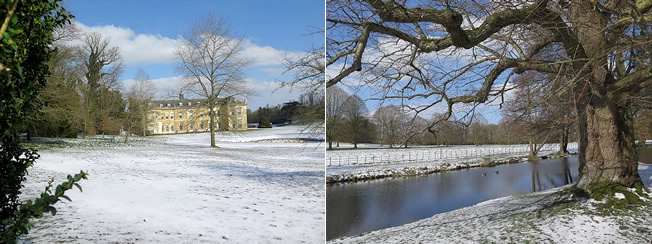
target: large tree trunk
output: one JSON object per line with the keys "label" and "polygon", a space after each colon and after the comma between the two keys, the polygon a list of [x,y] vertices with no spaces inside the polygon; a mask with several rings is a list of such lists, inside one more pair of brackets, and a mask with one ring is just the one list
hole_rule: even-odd
{"label": "large tree trunk", "polygon": [[328,150],[332,150],[332,141],[328,141]]}
{"label": "large tree trunk", "polygon": [[144,119],[143,117],[142,130],[142,136],[144,137],[146,136],[147,124],[148,124],[147,121],[148,123],[147,119],[147,115],[145,115]]}
{"label": "large tree trunk", "polygon": [[[216,147],[215,140],[215,125],[216,121],[215,120],[215,116],[214,105],[210,105],[209,108],[209,117],[210,121],[209,123],[210,131],[211,143],[210,147]],[[213,104],[211,103],[213,102],[209,101],[210,104]]]}
{"label": "large tree trunk", "polygon": [[626,187],[642,187],[642,181],[638,173],[638,156],[635,149],[632,124],[633,120],[627,111],[627,107],[620,107],[609,101],[596,102],[594,97],[590,105],[586,105],[584,117],[585,123],[580,124],[580,173],[581,177],[578,183],[578,187],[592,194],[602,192],[605,185],[616,183]]}
{"label": "large tree trunk", "polygon": [[[609,90],[606,86],[615,82],[615,78],[606,68],[605,50],[608,50],[610,45],[603,31],[607,26],[607,21],[592,1],[573,1],[571,5],[571,17],[577,24],[578,40],[581,44],[586,55],[593,60],[600,60],[592,66],[591,75],[587,81],[588,85],[577,105],[578,119],[579,153],[579,165],[580,179],[576,187],[589,193],[593,197],[600,197],[615,191],[614,186],[635,187],[642,187],[642,182],[637,170],[638,155],[635,150],[632,124],[633,120],[628,111],[628,106],[616,91]],[[576,91],[581,93],[585,82],[577,82]]]}
{"label": "large tree trunk", "polygon": [[566,155],[569,153],[567,149],[568,143],[568,138],[569,130],[568,125],[564,125],[560,133],[559,150],[559,154],[562,155]]}
{"label": "large tree trunk", "polygon": [[533,162],[538,161],[539,158],[537,157],[538,151],[536,146],[534,137],[533,132],[529,131],[528,134],[528,142],[529,150],[528,161]]}
{"label": "large tree trunk", "polygon": [[128,144],[128,139],[130,131],[130,127],[126,132],[125,137],[125,142],[123,143]]}

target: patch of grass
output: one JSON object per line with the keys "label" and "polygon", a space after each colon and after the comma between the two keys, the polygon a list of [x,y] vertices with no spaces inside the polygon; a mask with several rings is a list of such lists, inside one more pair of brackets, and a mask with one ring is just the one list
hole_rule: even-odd
{"label": "patch of grass", "polygon": [[67,143],[61,142],[54,143],[38,142],[24,142],[20,144],[25,148],[32,148],[38,150],[43,150],[57,148],[63,148],[68,146]]}
{"label": "patch of grass", "polygon": [[[650,203],[640,198],[648,199],[648,197],[643,193],[642,186],[636,185],[636,190],[633,192],[616,182],[603,181],[590,185],[587,194],[590,194],[590,197],[598,201],[606,200],[606,203],[601,207],[606,208],[627,209],[634,206],[648,206]],[[615,197],[618,192],[623,195],[625,199],[620,199]]]}
{"label": "patch of grass", "polygon": [[496,163],[493,161],[492,161],[491,157],[483,157],[483,161],[480,165],[480,167],[491,167],[496,166]]}

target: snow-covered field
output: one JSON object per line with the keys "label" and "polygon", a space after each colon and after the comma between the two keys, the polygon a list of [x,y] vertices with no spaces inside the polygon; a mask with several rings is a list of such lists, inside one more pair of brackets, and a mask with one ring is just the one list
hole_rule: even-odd
{"label": "snow-covered field", "polygon": [[296,125],[235,133],[222,133],[217,135],[217,148],[209,148],[210,135],[206,133],[159,136],[137,138],[131,145],[113,144],[57,148],[40,151],[41,157],[30,170],[22,196],[24,200],[34,198],[42,191],[50,177],[55,176],[55,183],[63,182],[65,176],[83,170],[89,173],[88,179],[80,182],[84,191],[70,190],[67,194],[73,201],[56,203],[57,213],[54,217],[48,214],[34,222],[35,226],[24,240],[36,243],[67,242],[90,243],[118,242],[175,243],[213,243],[217,242],[240,243],[276,242],[283,243],[322,243],[325,235],[324,149],[321,142],[296,143],[294,138],[307,138]]}
{"label": "snow-covered field", "polygon": [[[423,169],[449,170],[461,167],[474,167],[490,161],[503,161],[514,158],[528,155],[528,145],[488,145],[476,146],[470,145],[448,146],[414,146],[406,148],[395,148],[391,149],[374,144],[360,144],[358,149],[335,150],[326,152],[326,175],[335,179],[366,178],[370,176],[385,176],[410,171],[423,171]],[[539,156],[557,153],[559,144],[548,144],[539,152]],[[577,143],[569,143],[569,151],[575,151]],[[353,148],[347,144],[341,144],[341,148]]]}
{"label": "snow-covered field", "polygon": [[[606,209],[602,203],[594,200],[566,201],[564,196],[555,193],[562,191],[565,187],[561,187],[542,192],[509,196],[480,203],[476,205],[437,215],[411,223],[396,227],[379,230],[355,236],[331,241],[337,243],[501,243],[652,243],[652,238],[652,201],[646,200],[646,205],[621,209],[610,208]],[[648,190],[652,191],[652,165],[640,164],[639,172]],[[644,193],[651,197],[651,193]]]}

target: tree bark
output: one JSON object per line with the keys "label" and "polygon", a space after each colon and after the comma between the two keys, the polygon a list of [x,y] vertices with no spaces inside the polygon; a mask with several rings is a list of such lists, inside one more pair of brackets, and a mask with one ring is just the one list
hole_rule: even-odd
{"label": "tree bark", "polygon": [[590,193],[601,191],[600,187],[606,184],[616,183],[628,187],[642,187],[642,181],[638,173],[638,156],[634,146],[633,120],[627,111],[627,107],[621,107],[606,99],[599,99],[604,101],[598,101],[594,96],[591,103],[585,107],[584,123],[580,127],[580,173],[581,177],[578,183],[578,187]]}
{"label": "tree bark", "polygon": [[569,132],[568,125],[564,125],[561,131],[560,136],[559,146],[560,146],[559,150],[559,154],[562,155],[566,155],[569,153],[567,149],[568,141],[568,136]]}
{"label": "tree bark", "polygon": [[[578,23],[582,23],[577,26],[577,37],[587,56],[594,60],[600,60],[592,68],[584,96],[580,98],[577,107],[578,116],[579,156],[579,165],[580,179],[576,187],[589,193],[593,197],[600,195],[610,194],[614,185],[620,185],[626,187],[643,187],[642,181],[638,173],[638,156],[634,147],[633,126],[633,119],[628,111],[629,105],[625,102],[617,102],[624,100],[618,92],[607,88],[608,84],[616,83],[616,78],[606,69],[605,52],[610,45],[603,31],[607,26],[607,21],[592,1],[573,1],[571,5],[571,16]],[[575,90],[581,94],[584,86],[583,82],[578,82]]]}
{"label": "tree bark", "polygon": [[533,135],[531,135],[531,132],[528,132],[528,139],[529,153],[528,160],[531,161],[536,161],[537,158],[535,152],[535,147],[534,142]]}
{"label": "tree bark", "polygon": [[215,114],[214,107],[215,107],[213,102],[209,100],[209,107],[210,129],[211,143],[210,147],[216,147],[215,140],[215,130],[214,132],[215,124]]}

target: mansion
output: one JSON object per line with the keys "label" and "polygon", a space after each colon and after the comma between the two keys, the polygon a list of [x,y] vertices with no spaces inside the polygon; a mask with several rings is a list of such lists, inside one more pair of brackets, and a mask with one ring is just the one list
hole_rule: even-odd
{"label": "mansion", "polygon": [[[148,130],[150,134],[168,134],[198,132],[206,132],[210,131],[210,120],[207,103],[207,99],[185,99],[181,93],[178,100],[163,100],[153,101],[149,104],[150,108]],[[219,98],[214,109],[215,113],[215,131],[247,130],[247,124],[246,103],[242,101],[238,101],[231,97],[226,98]]]}

